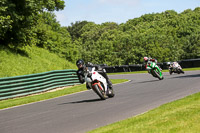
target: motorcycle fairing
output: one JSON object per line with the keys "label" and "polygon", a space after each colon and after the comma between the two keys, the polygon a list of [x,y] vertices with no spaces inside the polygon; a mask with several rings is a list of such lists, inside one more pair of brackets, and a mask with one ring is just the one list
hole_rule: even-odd
{"label": "motorcycle fairing", "polygon": [[90,82],[98,80],[96,81],[98,81],[102,82],[105,88],[105,91],[107,91],[107,82],[105,78],[100,74],[96,71],[95,72],[95,67],[93,67],[90,72],[92,73],[91,78],[86,78],[86,80]]}

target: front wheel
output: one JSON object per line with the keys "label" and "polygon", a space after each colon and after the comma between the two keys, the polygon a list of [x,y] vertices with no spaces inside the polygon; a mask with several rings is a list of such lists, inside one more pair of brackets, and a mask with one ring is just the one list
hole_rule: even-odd
{"label": "front wheel", "polygon": [[172,75],[173,71],[172,73],[172,70],[169,70],[169,74]]}
{"label": "front wheel", "polygon": [[97,84],[93,85],[93,89],[98,96],[103,100],[107,99],[108,98],[105,92],[103,87],[102,87],[100,83],[95,83]]}
{"label": "front wheel", "polygon": [[160,71],[156,68],[154,71],[154,72],[156,75],[156,76],[159,80],[163,80],[164,78],[161,71]]}
{"label": "front wheel", "polygon": [[180,71],[180,72],[184,74],[184,72],[181,68]]}

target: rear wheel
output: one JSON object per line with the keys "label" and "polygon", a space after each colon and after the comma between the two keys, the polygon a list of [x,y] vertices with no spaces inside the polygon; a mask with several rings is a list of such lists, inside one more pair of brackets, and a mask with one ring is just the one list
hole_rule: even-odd
{"label": "rear wheel", "polygon": [[108,88],[108,97],[111,98],[115,96],[115,92],[114,92],[113,88]]}

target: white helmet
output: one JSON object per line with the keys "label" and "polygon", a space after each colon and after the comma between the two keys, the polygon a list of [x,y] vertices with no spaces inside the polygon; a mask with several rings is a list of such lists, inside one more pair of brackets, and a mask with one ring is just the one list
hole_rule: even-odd
{"label": "white helmet", "polygon": [[144,57],[144,60],[147,61],[148,61],[148,57]]}
{"label": "white helmet", "polygon": [[172,62],[167,62],[167,65],[170,65],[171,63]]}

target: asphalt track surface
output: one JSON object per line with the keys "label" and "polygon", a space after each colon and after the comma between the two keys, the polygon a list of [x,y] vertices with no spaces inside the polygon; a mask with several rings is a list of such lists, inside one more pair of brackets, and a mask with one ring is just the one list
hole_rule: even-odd
{"label": "asphalt track surface", "polygon": [[168,73],[164,73],[165,79],[160,81],[149,74],[138,74],[118,75],[114,75],[108,76],[112,79],[128,79],[131,81],[126,83],[114,85],[116,96],[112,98],[102,101],[92,90],[61,97],[48,100],[44,101],[7,109],[0,110],[0,133],[83,133],[102,126],[140,114],[164,104],[184,97],[191,94],[195,93],[200,92],[200,71],[188,71],[184,74],[177,74],[169,75]]}

